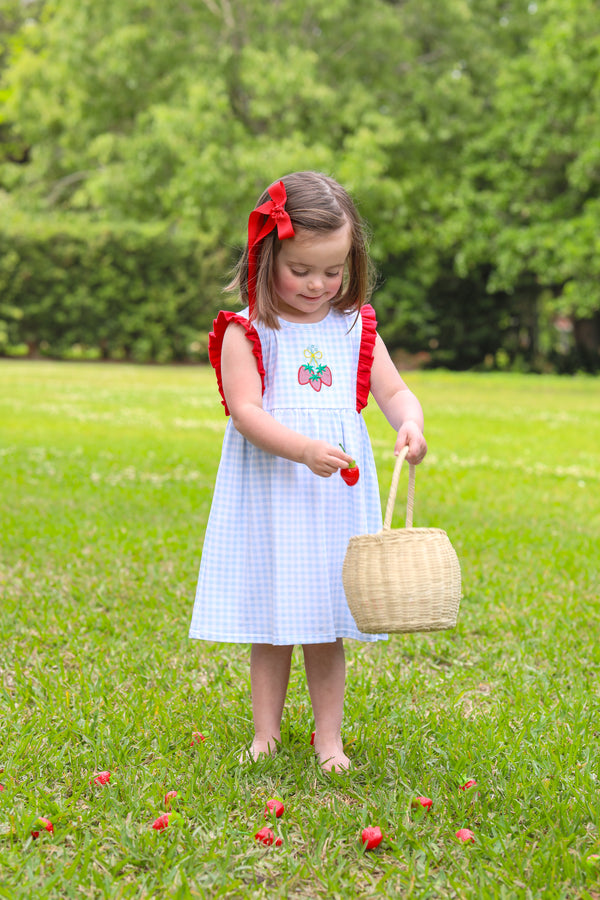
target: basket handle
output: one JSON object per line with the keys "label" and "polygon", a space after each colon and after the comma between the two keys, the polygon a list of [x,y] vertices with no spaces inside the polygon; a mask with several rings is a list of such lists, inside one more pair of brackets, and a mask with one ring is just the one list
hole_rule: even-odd
{"label": "basket handle", "polygon": [[[396,458],[389,495],[387,503],[383,527],[383,530],[390,530],[398,485],[402,464],[408,453],[408,446],[405,446]],[[407,498],[406,519],[406,528],[413,528],[413,512],[415,488],[415,466],[409,463],[409,477]]]}

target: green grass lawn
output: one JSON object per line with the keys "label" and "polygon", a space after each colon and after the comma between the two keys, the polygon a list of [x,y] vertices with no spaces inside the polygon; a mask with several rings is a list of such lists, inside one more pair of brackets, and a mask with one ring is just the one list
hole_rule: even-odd
{"label": "green grass lawn", "polygon": [[[295,654],[281,750],[276,759],[240,767],[237,755],[251,737],[247,646],[189,643],[187,634],[200,555],[225,422],[211,371],[203,369],[0,361],[1,549],[0,896],[10,898],[358,897],[479,898],[600,898],[600,589],[600,383],[597,379],[418,372],[407,378],[425,406],[430,453],[417,473],[415,524],[445,527],[462,561],[464,593],[457,629],[435,635],[394,636],[385,644],[347,644],[348,680],[344,733],[353,773],[326,777],[316,764],[309,741],[313,722],[298,649]],[[393,464],[393,436],[376,407],[366,409],[385,502]],[[286,811],[275,827],[283,846],[263,847],[253,840],[270,797],[282,798]],[[151,828],[169,790],[177,790],[176,816],[162,834]],[[359,838],[364,825],[380,825],[385,838],[377,849],[365,854]],[[54,822],[54,833],[30,834],[40,814]],[[475,844],[461,844],[454,836],[461,826],[473,829]],[[430,812],[410,807],[417,794],[433,799]],[[110,785],[90,785],[94,773],[111,770]],[[193,731],[201,731],[206,741],[190,746]],[[466,792],[459,788],[470,777],[479,784]],[[400,501],[394,524],[403,524]]]}

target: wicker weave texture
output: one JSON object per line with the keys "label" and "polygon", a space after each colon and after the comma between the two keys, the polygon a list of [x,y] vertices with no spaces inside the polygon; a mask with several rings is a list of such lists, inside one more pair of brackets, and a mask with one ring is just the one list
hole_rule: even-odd
{"label": "wicker weave texture", "polygon": [[461,595],[461,573],[457,555],[445,531],[438,528],[401,528],[351,538],[343,567],[343,582],[348,604],[359,629],[366,633],[391,633],[436,631],[455,627]]}

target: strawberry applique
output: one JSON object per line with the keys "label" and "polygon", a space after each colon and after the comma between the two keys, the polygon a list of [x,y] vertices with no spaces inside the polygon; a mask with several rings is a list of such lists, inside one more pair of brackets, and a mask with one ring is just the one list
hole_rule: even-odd
{"label": "strawberry applique", "polygon": [[302,385],[309,384],[318,393],[321,389],[322,385],[331,386],[332,382],[332,374],[330,368],[319,361],[322,359],[322,353],[314,345],[305,349],[304,355],[308,362],[298,368],[298,382]]}

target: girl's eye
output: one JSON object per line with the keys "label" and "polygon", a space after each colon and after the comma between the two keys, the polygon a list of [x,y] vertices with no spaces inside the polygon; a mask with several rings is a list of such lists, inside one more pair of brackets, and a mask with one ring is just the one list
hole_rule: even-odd
{"label": "girl's eye", "polygon": [[[309,274],[308,270],[302,271],[292,269],[291,271],[294,276],[299,277],[305,277]],[[330,278],[334,278],[339,277],[340,271],[336,272],[325,272],[325,277]]]}

